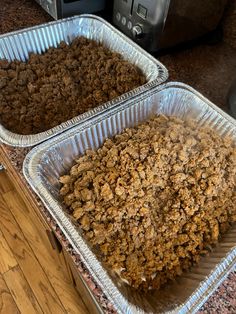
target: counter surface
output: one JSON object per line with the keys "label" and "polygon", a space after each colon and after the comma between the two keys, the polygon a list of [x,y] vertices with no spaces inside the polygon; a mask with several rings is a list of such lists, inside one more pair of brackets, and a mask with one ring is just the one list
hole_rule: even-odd
{"label": "counter surface", "polygon": [[[216,44],[202,44],[174,52],[170,54],[159,57],[159,60],[166,66],[169,71],[169,80],[183,82],[190,85],[227,112],[227,93],[231,83],[236,75],[236,0],[230,2],[230,4],[223,22],[224,41]],[[1,4],[0,17],[0,33],[4,33],[23,28],[51,21],[52,19],[37,3],[32,0],[6,0]],[[236,268],[220,286],[204,305],[198,313],[236,313]],[[80,261],[78,256],[73,250],[52,218],[37,197],[35,196],[38,206],[53,229],[57,233],[58,237],[71,255],[76,265],[93,292],[94,295],[103,308],[105,312],[110,313],[114,312],[112,305],[107,300],[100,289],[95,283],[85,268]],[[23,160],[29,149],[12,148],[2,145],[3,149],[15,170],[18,172],[22,180],[22,184],[27,188],[27,184],[21,171]]]}

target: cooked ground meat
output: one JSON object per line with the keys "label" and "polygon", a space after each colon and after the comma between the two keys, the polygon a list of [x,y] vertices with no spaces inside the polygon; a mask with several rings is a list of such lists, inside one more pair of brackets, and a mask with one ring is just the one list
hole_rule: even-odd
{"label": "cooked ground meat", "polygon": [[199,261],[200,255],[206,253],[210,246],[214,245],[236,219],[236,149],[232,141],[228,138],[222,138],[210,129],[199,127],[194,121],[183,121],[178,118],[159,115],[133,128],[126,129],[123,133],[105,141],[102,147],[95,151],[88,150],[85,155],[79,158],[68,174],[59,178],[62,185],[60,192],[70,213],[79,224],[85,237],[93,247],[99,248],[103,261],[126,282],[133,287],[142,290],[157,289],[169,280],[173,279]]}
{"label": "cooked ground meat", "polygon": [[112,99],[137,87],[144,84],[146,80],[144,76],[138,68],[122,58],[120,54],[111,51],[95,41],[81,37],[77,37],[69,46],[63,41],[58,48],[50,48],[43,55],[35,54],[31,54],[27,62],[14,61],[9,63],[5,60],[0,60],[0,123],[6,128],[14,133],[23,134],[33,134],[45,131],[86,111]]}

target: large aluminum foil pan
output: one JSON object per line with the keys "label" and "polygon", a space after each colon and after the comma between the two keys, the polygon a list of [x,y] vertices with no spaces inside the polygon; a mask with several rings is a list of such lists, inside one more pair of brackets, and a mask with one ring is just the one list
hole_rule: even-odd
{"label": "large aluminum foil pan", "polygon": [[63,209],[62,201],[59,195],[59,177],[68,171],[77,157],[84,154],[85,150],[89,148],[96,149],[101,146],[105,139],[121,132],[124,128],[133,126],[147,119],[155,113],[159,114],[174,115],[184,119],[193,118],[201,125],[207,125],[214,129],[222,136],[230,136],[236,141],[236,121],[193,89],[181,83],[167,83],[153,88],[99,115],[40,145],[32,150],[26,157],[23,167],[24,175],[33,189],[39,196],[74,248],[79,254],[82,261],[102,289],[105,294],[112,302],[119,313],[195,313],[227,275],[235,267],[236,259],[236,224],[232,227],[208,256],[202,257],[199,265],[193,268],[174,282],[157,291],[151,292],[146,295],[136,292],[112,276],[91,250],[70,218]]}
{"label": "large aluminum foil pan", "polygon": [[145,90],[155,85],[160,84],[166,81],[168,77],[168,71],[163,65],[119,31],[111,25],[101,18],[93,15],[82,15],[60,20],[6,34],[0,36],[0,59],[6,59],[10,61],[17,59],[23,61],[27,60],[30,52],[41,54],[46,51],[49,47],[57,47],[62,40],[69,44],[76,36],[84,36],[102,43],[113,51],[119,52],[124,58],[134,64],[142,70],[147,79],[147,83],[129,92],[124,94],[109,102],[103,104],[90,111],[78,116],[44,132],[32,135],[21,135],[13,133],[0,125],[0,141],[12,146],[21,146],[19,147],[33,146],[72,127],[85,120],[104,111],[108,108],[116,105],[121,100],[125,100],[131,98],[136,94]]}

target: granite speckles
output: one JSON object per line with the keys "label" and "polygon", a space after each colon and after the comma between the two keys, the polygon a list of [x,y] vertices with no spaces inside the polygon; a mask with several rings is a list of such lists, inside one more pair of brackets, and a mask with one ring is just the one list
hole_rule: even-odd
{"label": "granite speckles", "polygon": [[228,3],[225,20],[223,25],[224,35],[224,41],[234,48],[236,49],[236,0],[229,0]]}
{"label": "granite speckles", "polygon": [[161,56],[159,59],[167,68],[169,72],[169,80],[174,81],[180,81],[190,85],[228,113],[227,100],[228,91],[232,83],[236,76],[236,0],[229,0],[223,19],[222,28],[224,36],[223,40],[213,44],[214,40],[210,39],[203,44],[199,44],[194,47],[178,51],[168,55]]}
{"label": "granite speckles", "polygon": [[[99,286],[97,285],[95,281],[90,274],[83,263],[81,262],[79,254],[74,250],[56,223],[42,203],[38,197],[35,194],[34,197],[41,212],[54,231],[63,247],[71,256],[78,270],[92,292],[97,301],[103,309],[104,313],[108,313],[112,314],[116,312],[112,304],[109,302]],[[236,313],[236,267],[235,271],[230,273],[229,275],[215,292],[204,305],[198,313],[199,314],[219,313],[226,314]],[[23,184],[29,188],[30,188],[23,176],[22,169],[23,161],[26,155],[31,148],[14,148],[3,144],[4,150],[8,156],[11,162],[14,167],[21,175]]]}
{"label": "granite speckles", "polygon": [[[213,45],[202,44],[195,47],[159,57],[159,60],[168,68],[170,76],[169,80],[174,80],[186,83],[198,90],[216,104],[227,111],[227,95],[228,89],[236,74],[236,0],[230,0],[229,6],[227,10],[227,15],[224,20],[224,27],[225,40],[217,44]],[[22,28],[44,23],[53,19],[44,11],[40,7],[34,0],[5,0],[1,1],[0,12],[0,33],[8,32]],[[204,305],[197,314],[216,314],[214,313],[231,314],[236,313],[236,268],[220,286]],[[35,196],[37,203],[45,218],[49,223],[66,250],[70,254],[74,261],[83,278],[90,287],[96,299],[103,309],[105,313],[116,313],[112,305],[107,299],[81,262],[79,256],[73,249],[66,239],[57,225],[36,195]],[[30,148],[23,149],[17,148],[13,148],[3,145],[6,152],[14,167],[20,174],[22,178],[22,182],[27,186],[22,173],[22,164],[25,157]]]}
{"label": "granite speckles", "polygon": [[[39,208],[45,219],[49,224],[54,231],[58,239],[63,246],[64,249],[69,253],[73,260],[79,272],[83,278],[90,290],[92,291],[93,295],[99,304],[103,309],[104,313],[112,313],[110,314],[117,313],[113,306],[106,297],[103,293],[101,289],[94,280],[83,263],[81,261],[79,254],[75,252],[75,251],[70,244],[61,230],[45,207],[36,194],[34,194],[34,198]],[[10,147],[6,145],[2,144],[5,152],[8,156],[13,166],[20,175],[23,183],[29,190],[30,188],[23,175],[22,169],[22,165],[25,157],[32,147],[28,148],[18,148]]]}
{"label": "granite speckles", "polygon": [[220,286],[204,305],[198,313],[199,314],[220,313],[225,314],[229,314],[236,313],[236,267],[234,271],[228,277]]}
{"label": "granite speckles", "polygon": [[224,42],[221,42],[214,46],[201,44],[193,48],[175,52],[173,54],[160,57],[159,59],[167,68],[169,72],[169,80],[174,81],[180,81],[190,85],[212,101],[214,103],[226,111],[228,110],[227,105],[227,97],[228,91],[232,82],[236,76],[236,50],[232,48]]}

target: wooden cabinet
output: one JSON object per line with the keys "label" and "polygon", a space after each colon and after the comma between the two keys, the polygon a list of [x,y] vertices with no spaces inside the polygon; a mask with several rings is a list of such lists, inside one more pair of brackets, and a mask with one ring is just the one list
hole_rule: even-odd
{"label": "wooden cabinet", "polygon": [[74,286],[77,291],[81,296],[89,311],[89,313],[97,314],[98,313],[103,313],[102,309],[93,296],[87,287],[83,279],[76,268],[76,267],[72,259],[66,251],[63,251],[63,255],[65,256],[65,260],[67,264],[68,270],[71,274],[72,281]]}
{"label": "wooden cabinet", "polygon": [[[15,169],[11,163],[3,147],[0,147],[0,164],[2,164],[5,169],[4,170],[9,178],[15,189],[21,197],[24,202],[27,206],[27,209],[24,216],[27,216],[28,230],[31,222],[35,225],[36,231],[35,239],[29,239],[29,243],[39,251],[36,253],[45,256],[45,261],[41,262],[47,267],[46,261],[48,258],[48,264],[52,265],[53,261],[57,260],[57,266],[51,273],[52,280],[59,290],[59,295],[61,291],[59,287],[61,278],[63,278],[65,286],[71,288],[77,296],[76,304],[73,306],[80,309],[79,313],[102,313],[102,310],[87,287],[84,281],[76,267],[70,255],[63,247],[59,241],[54,231],[51,227],[49,223],[41,212],[30,188],[26,185],[21,176]],[[19,223],[21,220],[21,214],[23,218],[24,212],[20,213],[18,219]],[[60,269],[65,275],[59,276]],[[40,238],[39,244],[34,243]],[[70,298],[73,293],[70,292]],[[27,235],[27,231],[23,234]],[[45,254],[49,254],[46,258]],[[70,302],[70,308],[72,305],[70,300]],[[14,207],[14,200],[12,205]],[[24,228],[25,226],[20,227]]]}

